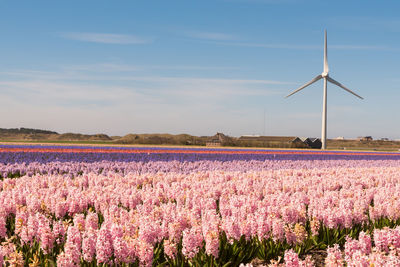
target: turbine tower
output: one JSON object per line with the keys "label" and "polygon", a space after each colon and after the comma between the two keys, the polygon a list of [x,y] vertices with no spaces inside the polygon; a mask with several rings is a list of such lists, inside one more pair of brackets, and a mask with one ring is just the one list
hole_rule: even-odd
{"label": "turbine tower", "polygon": [[326,149],[327,129],[327,83],[328,81],[340,87],[346,91],[352,94],[361,99],[363,98],[329,76],[329,69],[327,57],[327,32],[325,29],[324,50],[324,65],[322,74],[317,76],[310,81],[286,96],[286,98],[300,91],[310,85],[323,78],[324,87],[323,85],[323,99],[322,122],[322,130],[321,137],[322,145],[322,149]]}

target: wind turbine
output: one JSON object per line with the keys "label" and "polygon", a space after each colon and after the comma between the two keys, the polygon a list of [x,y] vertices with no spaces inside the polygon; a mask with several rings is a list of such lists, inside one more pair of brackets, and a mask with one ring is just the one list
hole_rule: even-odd
{"label": "wind turbine", "polygon": [[317,76],[307,83],[297,89],[288,95],[287,94],[286,98],[300,91],[310,85],[323,78],[324,85],[323,90],[323,99],[322,122],[322,130],[321,137],[322,145],[322,149],[326,149],[326,142],[327,134],[326,136],[327,128],[327,81],[328,81],[340,87],[346,91],[352,94],[361,99],[363,98],[340,83],[335,80],[329,76],[329,69],[327,57],[327,32],[325,29],[324,50],[324,65],[322,74]]}

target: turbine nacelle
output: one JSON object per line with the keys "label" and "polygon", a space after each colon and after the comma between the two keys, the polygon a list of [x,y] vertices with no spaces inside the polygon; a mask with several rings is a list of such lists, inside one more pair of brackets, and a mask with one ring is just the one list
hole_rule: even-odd
{"label": "turbine nacelle", "polygon": [[322,78],[324,78],[328,77],[328,73],[327,72],[323,72],[321,75]]}

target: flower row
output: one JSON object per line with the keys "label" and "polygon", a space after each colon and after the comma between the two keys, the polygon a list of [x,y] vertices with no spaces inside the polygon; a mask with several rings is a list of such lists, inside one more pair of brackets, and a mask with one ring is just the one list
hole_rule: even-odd
{"label": "flower row", "polygon": [[104,160],[91,162],[67,161],[53,161],[45,163],[41,161],[34,161],[18,163],[0,163],[0,178],[8,178],[18,177],[26,175],[31,176],[37,174],[49,174],[54,175],[58,174],[73,177],[84,174],[93,173],[108,175],[112,175],[116,173],[124,175],[132,173],[136,174],[147,173],[156,173],[160,172],[165,173],[170,172],[188,174],[193,172],[218,171],[231,171],[239,172],[289,169],[293,170],[331,168],[348,168],[355,167],[359,168],[380,167],[400,167],[400,161],[396,160],[299,160],[294,161],[292,160],[264,160],[266,161],[250,160],[218,161],[207,160],[189,161],[180,162],[176,160],[162,161],[133,162]]}
{"label": "flower row", "polygon": [[[295,169],[289,167],[293,162],[283,162],[288,168],[268,168],[277,161],[263,163],[265,167],[247,168],[253,164],[263,164],[259,162],[239,161],[230,163],[218,162],[176,162],[126,163],[135,165],[138,171],[120,172],[110,167],[106,174],[87,170],[76,176],[53,174],[36,174],[15,179],[7,178],[0,181],[0,236],[3,240],[2,251],[5,260],[9,262],[21,260],[26,264],[37,259],[57,262],[61,266],[86,262],[139,264],[147,265],[166,262],[171,266],[180,262],[200,262],[202,266],[207,262],[223,264],[235,258],[238,262],[248,262],[257,257],[267,261],[278,257],[286,249],[292,248],[302,253],[316,246],[321,247],[343,242],[345,234],[356,238],[359,232],[385,226],[394,226],[400,222],[400,167],[395,161],[355,161],[353,167],[346,165],[346,161],[310,162],[308,166],[316,164],[314,168]],[[156,164],[151,166],[167,166],[165,171],[155,171],[145,164]],[[187,167],[191,164],[205,164],[206,168]],[[230,170],[230,164],[237,164],[236,170]]]}
{"label": "flower row", "polygon": [[171,161],[190,162],[202,160],[220,161],[249,160],[265,161],[266,160],[396,160],[400,159],[400,153],[388,152],[362,152],[340,151],[287,150],[247,149],[198,148],[136,147],[115,147],[93,146],[89,147],[81,146],[54,146],[12,145],[0,145],[0,162],[5,163],[21,163],[40,162],[45,163],[54,161],[67,162],[71,161],[84,162],[112,161],[125,162]]}

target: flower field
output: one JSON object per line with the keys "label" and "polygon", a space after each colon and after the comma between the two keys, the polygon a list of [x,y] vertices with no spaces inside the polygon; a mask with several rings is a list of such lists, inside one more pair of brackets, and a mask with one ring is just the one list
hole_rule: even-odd
{"label": "flower field", "polygon": [[[88,266],[107,265],[142,266],[252,266],[257,262],[264,265],[281,266],[400,266],[400,153],[291,150],[272,150],[139,147],[139,148],[72,146],[0,145],[0,264],[12,266]],[[323,255],[321,263],[312,256],[317,252]]]}

